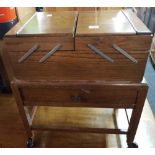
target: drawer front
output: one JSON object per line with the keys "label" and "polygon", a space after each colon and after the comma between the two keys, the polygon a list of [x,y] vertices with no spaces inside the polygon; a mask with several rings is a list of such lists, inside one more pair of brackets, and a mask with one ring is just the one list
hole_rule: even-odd
{"label": "drawer front", "polygon": [[136,99],[137,94],[137,90],[135,88],[125,87],[102,86],[96,85],[71,85],[67,84],[66,86],[56,86],[48,87],[50,86],[45,87],[41,87],[41,86],[37,87],[33,87],[33,86],[28,87],[20,88],[20,92],[24,103],[24,105],[30,105],[28,106],[35,105],[41,105],[43,106],[48,105],[52,106],[81,107],[110,107],[108,108],[114,107],[131,108],[134,106]]}
{"label": "drawer front", "polygon": [[131,51],[129,54],[133,56],[139,63],[135,63],[126,58],[122,55],[118,53],[107,53],[108,56],[112,58],[115,61],[112,63],[101,57],[95,54],[90,51],[80,51],[76,52],[70,51],[61,51],[57,52],[49,58],[43,63],[39,63],[39,60],[47,53],[43,51],[40,51],[35,53],[22,63],[17,62],[24,53],[25,52],[8,52],[14,76],[18,79],[29,80],[45,80],[49,81],[54,80],[92,80],[121,81],[126,81],[139,82],[142,80],[148,54],[147,50],[142,53],[139,51]]}
{"label": "drawer front", "polygon": [[61,44],[61,50],[74,50],[74,39],[70,37],[19,37],[15,38],[6,38],[5,41],[6,46],[6,50],[10,52],[18,52],[20,51],[25,52],[25,53],[35,45],[37,44],[40,47],[36,50],[39,51],[44,51],[48,52],[54,48],[57,44]]}
{"label": "drawer front", "polygon": [[88,45],[88,44],[92,44],[93,45],[97,48],[101,50],[109,52],[113,49],[112,45],[115,44],[117,45],[128,52],[129,51],[133,51],[138,50],[142,51],[145,50],[149,50],[151,45],[152,40],[152,36],[148,35],[148,36],[143,35],[127,36],[112,36],[108,35],[110,36],[93,37],[76,37],[75,40],[75,49],[78,50],[89,50]]}

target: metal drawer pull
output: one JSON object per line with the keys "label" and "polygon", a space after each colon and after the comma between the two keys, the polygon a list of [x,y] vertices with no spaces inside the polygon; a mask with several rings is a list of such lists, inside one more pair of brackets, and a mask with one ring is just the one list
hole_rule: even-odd
{"label": "metal drawer pull", "polygon": [[37,44],[35,44],[32,48],[27,51],[29,52],[26,52],[19,60],[18,58],[18,63],[22,63],[23,62],[31,55],[39,48],[39,45]]}
{"label": "metal drawer pull", "polygon": [[101,57],[104,58],[112,63],[114,62],[114,60],[99,50],[94,46],[92,44],[88,44],[88,47],[93,51],[95,51],[93,52],[97,54]]}
{"label": "metal drawer pull", "polygon": [[113,46],[113,48],[122,54],[133,62],[136,63],[138,63],[138,60],[137,60],[126,52],[126,51],[121,48],[115,44],[111,45]]}
{"label": "metal drawer pull", "polygon": [[39,63],[43,63],[45,61],[51,56],[58,50],[61,48],[61,44],[57,44],[54,48],[43,57],[39,60]]}

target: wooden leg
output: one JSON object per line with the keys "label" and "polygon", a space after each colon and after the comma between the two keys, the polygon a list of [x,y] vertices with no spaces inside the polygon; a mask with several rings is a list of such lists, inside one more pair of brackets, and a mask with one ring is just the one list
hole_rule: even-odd
{"label": "wooden leg", "polygon": [[2,53],[3,48],[2,50],[3,44],[3,40],[0,39],[0,74],[2,79],[3,87],[4,87],[2,91],[8,93],[10,93],[11,92],[9,79],[7,73],[5,69],[4,64],[2,61],[2,55],[1,57]]}
{"label": "wooden leg", "polygon": [[2,81],[3,87],[4,87],[2,91],[2,92],[6,93],[4,92],[8,93],[11,93],[10,84],[7,74],[5,71],[4,64],[3,66],[1,59],[1,55],[0,57],[0,73]]}
{"label": "wooden leg", "polygon": [[14,96],[15,97],[19,112],[23,122],[25,128],[29,139],[30,138],[32,137],[32,133],[29,122],[28,121],[28,117],[27,119],[26,114],[24,108],[24,107],[20,94],[19,90],[17,86],[14,82],[11,82],[11,86]]}
{"label": "wooden leg", "polygon": [[133,109],[129,125],[127,136],[127,143],[129,147],[132,146],[134,147],[134,143],[133,143],[137,129],[141,115],[143,108],[147,93],[148,88],[147,85],[142,87],[141,88],[138,92],[136,101],[135,106]]}
{"label": "wooden leg", "polygon": [[[113,111],[113,119],[115,128],[118,129],[118,125],[117,118],[118,109],[114,108]],[[116,134],[116,138],[117,142],[119,148],[121,148],[121,143],[120,139],[119,134]]]}

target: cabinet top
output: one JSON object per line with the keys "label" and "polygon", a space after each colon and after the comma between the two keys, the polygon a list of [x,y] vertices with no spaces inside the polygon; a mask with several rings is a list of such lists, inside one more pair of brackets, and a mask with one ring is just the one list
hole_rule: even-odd
{"label": "cabinet top", "polygon": [[108,10],[106,11],[83,11],[79,12],[79,13],[75,11],[51,12],[40,12],[36,13],[33,15],[27,20],[23,22],[21,21],[9,31],[6,35],[7,36],[56,36],[73,37],[74,35],[79,36],[90,36],[113,35],[129,35],[148,34],[152,34],[149,30],[141,20],[130,10],[124,10],[116,11]]}
{"label": "cabinet top", "polygon": [[147,34],[151,32],[148,29],[134,13],[130,11],[126,10],[121,10],[119,11],[96,11],[80,12],[79,14],[77,28],[76,35],[79,36],[87,36],[106,35],[125,35]]}
{"label": "cabinet top", "polygon": [[20,28],[17,32],[17,36],[21,36],[40,35],[61,36],[65,35],[69,36],[73,36],[75,30],[75,26],[77,14],[77,12],[73,11],[65,11],[63,12],[40,12],[36,13]]}

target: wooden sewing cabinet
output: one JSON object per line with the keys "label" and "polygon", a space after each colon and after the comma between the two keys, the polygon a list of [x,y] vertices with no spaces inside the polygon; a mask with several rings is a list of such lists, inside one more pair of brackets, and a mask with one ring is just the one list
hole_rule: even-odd
{"label": "wooden sewing cabinet", "polygon": [[[141,82],[143,78],[146,63],[152,39],[152,35],[146,27],[133,13],[126,10],[120,11],[111,11],[65,12],[58,12],[36,13],[23,25],[17,25],[7,33],[4,39],[5,43],[5,49],[3,53],[3,58],[11,83],[12,90],[18,106],[28,137],[28,147],[32,146],[32,130],[36,129],[49,130],[68,130],[80,132],[105,133],[110,134],[126,134],[128,147],[138,147],[133,143],[143,107],[147,92],[148,86]],[[129,126],[125,131],[118,128],[81,128],[76,126],[60,128],[54,125],[44,126],[41,127],[33,124],[33,119],[38,105],[39,106],[70,107],[105,108],[114,108],[114,112],[118,109],[132,109],[132,113],[129,122]]]}

